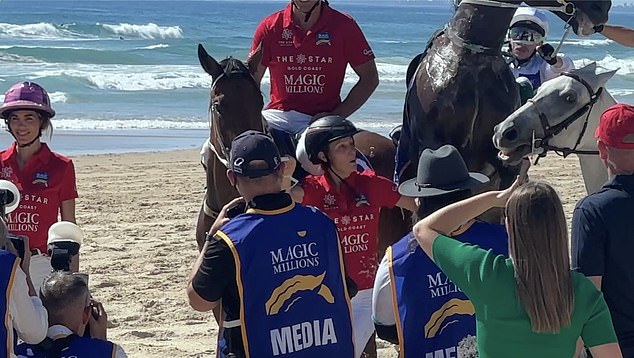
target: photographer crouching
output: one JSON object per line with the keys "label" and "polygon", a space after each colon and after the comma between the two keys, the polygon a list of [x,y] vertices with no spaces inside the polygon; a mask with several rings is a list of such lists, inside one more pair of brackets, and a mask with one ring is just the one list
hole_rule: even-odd
{"label": "photographer crouching", "polygon": [[[40,296],[44,306],[48,311],[48,329],[47,338],[37,344],[24,343],[17,346],[16,351],[19,357],[26,357],[43,358],[47,357],[72,356],[79,358],[86,357],[96,358],[127,357],[123,349],[119,346],[107,340],[107,315],[101,303],[91,298],[86,275],[64,271],[55,271],[47,278],[40,289]],[[90,327],[90,337],[83,337],[87,327]]]}

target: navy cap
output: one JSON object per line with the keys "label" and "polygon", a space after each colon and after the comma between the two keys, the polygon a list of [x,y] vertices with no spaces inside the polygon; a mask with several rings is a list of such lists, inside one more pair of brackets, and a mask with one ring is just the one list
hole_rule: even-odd
{"label": "navy cap", "polygon": [[281,157],[279,151],[272,138],[261,132],[253,130],[249,130],[242,133],[235,138],[231,145],[229,169],[233,171],[238,175],[253,178],[257,178],[274,173],[279,167],[281,163]]}

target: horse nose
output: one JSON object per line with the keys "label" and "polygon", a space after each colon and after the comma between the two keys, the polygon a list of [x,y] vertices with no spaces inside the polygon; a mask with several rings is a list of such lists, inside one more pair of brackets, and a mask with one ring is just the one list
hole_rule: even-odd
{"label": "horse nose", "polygon": [[502,136],[506,141],[512,142],[518,139],[518,131],[514,128],[507,128],[507,129],[503,131]]}

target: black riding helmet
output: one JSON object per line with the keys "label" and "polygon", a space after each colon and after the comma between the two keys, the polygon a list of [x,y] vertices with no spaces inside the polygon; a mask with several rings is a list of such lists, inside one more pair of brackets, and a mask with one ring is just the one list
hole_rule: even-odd
{"label": "black riding helmet", "polygon": [[305,147],[310,161],[315,164],[322,164],[322,160],[318,158],[318,153],[325,150],[330,143],[343,138],[351,137],[358,132],[358,129],[348,120],[345,117],[337,115],[329,115],[318,119],[309,125],[305,138]]}

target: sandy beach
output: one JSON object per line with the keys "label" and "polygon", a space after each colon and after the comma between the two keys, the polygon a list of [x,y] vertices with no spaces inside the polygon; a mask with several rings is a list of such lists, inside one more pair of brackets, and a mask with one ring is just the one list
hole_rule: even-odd
{"label": "sandy beach", "polygon": [[[167,152],[91,155],[73,157],[76,167],[79,198],[77,208],[77,219],[86,236],[85,243],[81,250],[81,270],[90,274],[90,284],[93,296],[104,303],[111,323],[108,333],[109,339],[122,345],[130,357],[213,357],[217,328],[210,315],[194,312],[188,305],[184,290],[187,276],[198,253],[194,238],[195,224],[203,193],[204,175],[196,149]],[[575,204],[585,193],[577,160],[573,156],[565,160],[550,155],[530,170],[531,178],[547,180],[556,187],[562,198],[568,219]],[[396,357],[395,351],[389,343],[379,342],[380,357]]]}

